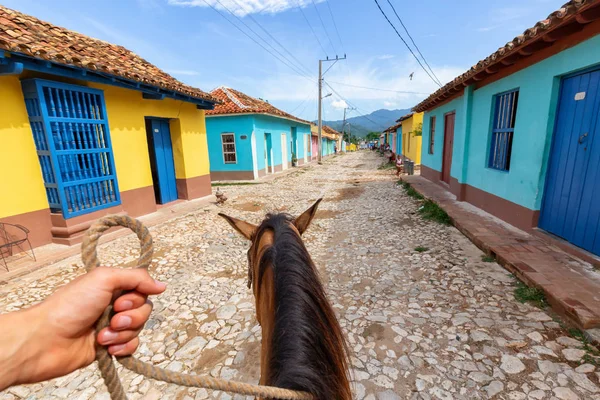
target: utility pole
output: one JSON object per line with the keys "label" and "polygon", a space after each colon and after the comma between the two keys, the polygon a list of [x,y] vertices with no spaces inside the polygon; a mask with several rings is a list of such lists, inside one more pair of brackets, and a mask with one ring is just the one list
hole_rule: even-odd
{"label": "utility pole", "polygon": [[344,109],[344,113],[342,129],[342,136],[344,135],[346,122],[346,110],[350,110],[351,111],[356,109],[352,107],[345,107]]}
{"label": "utility pole", "polygon": [[343,60],[347,59],[345,53],[343,58],[339,58],[337,55],[335,59],[331,58],[330,60],[328,56],[325,60],[319,60],[319,69],[318,92],[318,159],[318,164],[322,164],[322,99],[331,96],[331,93],[323,97],[322,95],[323,76],[333,65],[325,71],[325,73],[322,72],[322,62],[328,62],[333,61],[335,65],[339,60]]}

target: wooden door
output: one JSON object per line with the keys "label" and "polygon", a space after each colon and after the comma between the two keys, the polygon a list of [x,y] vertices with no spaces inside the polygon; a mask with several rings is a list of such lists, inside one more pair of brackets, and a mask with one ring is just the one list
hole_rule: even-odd
{"label": "wooden door", "polygon": [[563,79],[562,84],[549,163],[539,226],[543,229],[595,254],[600,255],[600,182],[600,172],[598,168],[600,161],[600,90],[600,69]]}
{"label": "wooden door", "polygon": [[448,184],[450,183],[450,174],[452,161],[453,143],[454,136],[455,116],[455,112],[452,112],[445,115],[444,128],[444,147],[443,151],[442,172],[442,181]]}
{"label": "wooden door", "polygon": [[176,185],[176,177],[174,163],[174,158],[170,132],[169,121],[161,119],[148,119],[146,120],[151,162],[151,169],[156,199],[159,204],[165,204],[178,199],[178,195]]}

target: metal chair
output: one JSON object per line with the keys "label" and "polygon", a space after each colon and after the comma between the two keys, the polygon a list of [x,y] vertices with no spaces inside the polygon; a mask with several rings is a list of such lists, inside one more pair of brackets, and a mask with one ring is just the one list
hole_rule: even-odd
{"label": "metal chair", "polygon": [[5,254],[9,257],[13,255],[13,248],[15,247],[19,248],[22,252],[27,253],[23,246],[26,241],[30,249],[32,258],[36,261],[36,258],[31,244],[29,238],[30,231],[24,226],[17,224],[0,223],[0,255],[7,271],[9,271]]}

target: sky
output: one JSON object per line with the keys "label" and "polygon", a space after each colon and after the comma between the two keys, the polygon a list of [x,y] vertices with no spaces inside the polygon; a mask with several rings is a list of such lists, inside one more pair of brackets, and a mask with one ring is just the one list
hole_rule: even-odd
{"label": "sky", "polygon": [[[405,109],[415,105],[438,87],[419,65],[378,9],[375,0],[18,0],[0,0],[6,6],[66,28],[128,48],[185,83],[209,91],[221,86],[232,87],[249,95],[267,100],[273,105],[304,119],[315,120],[317,115],[317,80],[319,59],[348,56],[346,60],[323,63],[323,70],[331,67],[324,76],[323,96],[330,95],[323,100],[323,118],[327,120],[342,119],[344,107],[353,106],[358,109],[348,111],[349,116],[367,114],[378,109]],[[391,3],[439,81],[445,84],[560,7],[566,0],[515,0],[493,1],[469,0],[378,0],[381,7],[406,41],[413,46],[390,6]]]}

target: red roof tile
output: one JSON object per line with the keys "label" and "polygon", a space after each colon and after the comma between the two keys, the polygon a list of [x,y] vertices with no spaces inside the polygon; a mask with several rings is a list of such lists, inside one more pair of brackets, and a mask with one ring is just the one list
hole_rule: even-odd
{"label": "red roof tile", "polygon": [[307,124],[311,122],[296,117],[275,107],[266,101],[249,96],[239,91],[225,87],[221,87],[214,90],[210,93],[213,97],[221,101],[221,104],[216,105],[214,109],[206,111],[206,115],[218,115],[250,113],[265,114],[288,119]]}
{"label": "red roof tile", "polygon": [[[572,24],[578,24],[583,25],[597,19],[599,15],[600,0],[571,0],[563,5],[560,9],[550,14],[546,19],[539,22],[483,60],[480,61],[466,72],[446,84],[413,108],[417,112],[422,112],[430,109],[454,95],[460,92],[467,86],[513,64],[519,58],[525,57],[551,45],[555,41],[578,31],[578,29],[570,29]],[[547,36],[551,31],[558,32],[554,37]]]}
{"label": "red roof tile", "polygon": [[393,132],[397,130],[398,128],[402,126],[402,123],[400,122],[394,125],[389,127],[383,131],[384,133]]}
{"label": "red roof tile", "polygon": [[100,72],[172,91],[195,98],[211,101],[216,101],[211,96],[201,90],[184,84],[134,53],[121,46],[116,45],[81,34],[49,23],[0,5],[0,49],[63,65],[73,66],[96,72]]}

